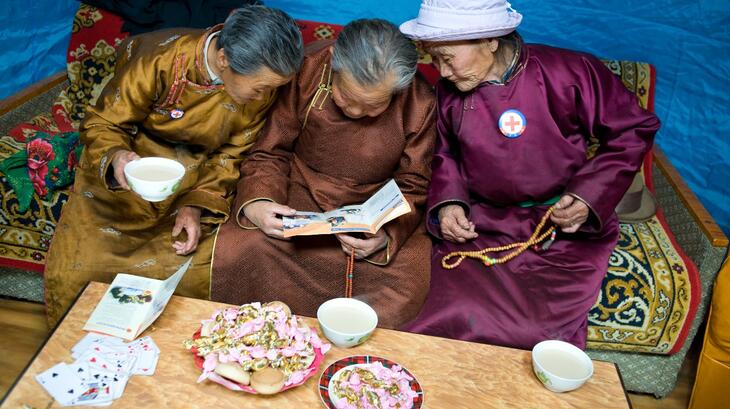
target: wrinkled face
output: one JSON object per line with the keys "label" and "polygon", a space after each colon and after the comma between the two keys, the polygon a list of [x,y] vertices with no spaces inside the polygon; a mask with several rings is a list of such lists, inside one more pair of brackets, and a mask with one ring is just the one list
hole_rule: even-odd
{"label": "wrinkled face", "polygon": [[354,119],[366,117],[376,117],[384,112],[388,107],[392,98],[393,92],[393,79],[389,77],[374,86],[361,86],[346,72],[337,72],[333,73],[332,88],[332,98],[335,103],[347,117]]}
{"label": "wrinkled face", "polygon": [[447,42],[424,42],[424,49],[432,56],[433,64],[439,71],[442,77],[454,83],[460,91],[468,91],[473,89],[481,83],[493,79],[501,79],[501,74],[494,55],[497,45],[497,40],[471,40]]}
{"label": "wrinkled face", "polygon": [[277,74],[267,67],[263,65],[256,73],[245,75],[239,74],[232,70],[229,65],[225,56],[220,48],[219,58],[218,62],[221,69],[220,78],[225,85],[225,90],[235,102],[242,105],[252,101],[258,101],[271,94],[276,88],[289,82],[294,76],[284,77]]}

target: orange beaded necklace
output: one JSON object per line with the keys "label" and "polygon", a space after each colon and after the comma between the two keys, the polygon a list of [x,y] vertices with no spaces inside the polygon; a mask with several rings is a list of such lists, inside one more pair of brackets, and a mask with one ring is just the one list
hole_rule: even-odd
{"label": "orange beaded necklace", "polygon": [[354,261],[355,251],[353,248],[351,252],[347,259],[347,265],[345,275],[345,298],[352,298],[353,277],[354,271]]}
{"label": "orange beaded necklace", "polygon": [[[545,232],[541,232],[548,220],[554,209],[552,205],[547,211],[528,240],[524,242],[518,242],[498,247],[491,247],[476,251],[458,251],[452,252],[442,258],[442,266],[446,269],[453,269],[459,266],[464,259],[469,258],[473,258],[482,261],[484,265],[488,267],[497,264],[502,264],[518,256],[531,246],[535,246],[547,238],[551,238],[542,245],[542,250],[547,250],[555,239],[556,233],[556,226],[549,227]],[[506,251],[514,248],[515,250],[502,257],[497,259],[491,258],[486,255],[488,253]],[[450,264],[449,260],[455,257],[459,258]]]}

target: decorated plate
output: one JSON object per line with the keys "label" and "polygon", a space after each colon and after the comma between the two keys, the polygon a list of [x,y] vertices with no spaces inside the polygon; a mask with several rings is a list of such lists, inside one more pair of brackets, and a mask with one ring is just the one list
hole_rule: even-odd
{"label": "decorated plate", "polygon": [[[315,353],[315,357],[313,362],[308,368],[306,373],[301,381],[284,386],[279,393],[298,386],[304,383],[316,373],[324,360],[324,356],[320,348],[313,348]],[[235,382],[221,376],[215,373],[211,373],[208,377],[208,379],[232,390],[245,392],[254,394],[258,394],[252,387]],[[194,347],[189,350],[193,354],[195,363],[198,368],[202,370],[203,368],[204,358],[197,354],[197,349]],[[192,339],[194,340],[200,338],[201,331],[199,328],[193,335]],[[314,332],[316,333],[316,329],[311,327]]]}
{"label": "decorated plate", "polygon": [[390,368],[397,365],[401,367],[403,371],[413,379],[409,383],[411,389],[416,395],[413,399],[413,409],[422,408],[424,400],[424,393],[420,384],[413,374],[404,367],[397,363],[381,357],[366,355],[359,355],[357,356],[351,356],[338,360],[325,369],[320,378],[318,388],[320,397],[326,408],[333,409],[337,409],[333,401],[334,389],[332,385],[334,380],[338,379],[342,374],[344,369],[350,367],[368,367],[371,363],[379,362],[386,368]]}

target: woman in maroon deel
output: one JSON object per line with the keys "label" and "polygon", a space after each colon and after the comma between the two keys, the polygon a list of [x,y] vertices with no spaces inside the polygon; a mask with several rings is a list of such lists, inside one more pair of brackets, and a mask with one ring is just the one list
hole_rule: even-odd
{"label": "woman in maroon deel", "polygon": [[[403,328],[408,331],[528,349],[543,339],[562,339],[585,349],[588,310],[593,306],[618,237],[618,223],[614,210],[651,146],[660,121],[639,106],[635,97],[599,60],[591,55],[539,45],[525,44],[515,30],[522,18],[505,0],[442,1],[424,0],[417,18],[399,27],[406,35],[421,42],[443,77],[436,87],[438,103],[437,120],[438,135],[427,205],[427,230],[438,239],[432,252],[432,278],[428,298],[418,317]],[[548,223],[558,226],[556,239],[544,250],[543,243],[506,262],[490,266],[468,258],[453,270],[442,267],[443,256],[455,251],[472,251],[528,240],[550,205],[556,205]],[[599,143],[597,151],[589,153],[590,140]]]}

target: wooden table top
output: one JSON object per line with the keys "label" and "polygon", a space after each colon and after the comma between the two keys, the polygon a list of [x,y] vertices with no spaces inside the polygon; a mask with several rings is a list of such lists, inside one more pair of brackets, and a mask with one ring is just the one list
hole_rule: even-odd
{"label": "wooden table top", "polygon": [[[544,388],[532,372],[530,352],[521,350],[413,334],[378,328],[369,340],[362,345],[347,349],[333,347],[325,356],[324,362],[316,374],[303,385],[273,396],[262,396],[232,391],[210,381],[195,383],[201,371],[195,366],[192,355],[181,344],[198,329],[200,321],[225,304],[173,296],[162,315],[142,336],[150,335],[161,350],[158,366],[153,376],[132,376],[121,398],[113,402],[113,407],[129,408],[203,408],[208,409],[231,408],[323,408],[318,391],[318,381],[321,374],[331,363],[349,355],[375,355],[397,362],[408,369],[419,380],[424,392],[424,407],[433,408],[609,408],[613,409],[630,407],[617,370],[613,363],[594,361],[594,375],[583,387],[569,393],[553,393]],[[62,361],[72,363],[71,349],[85,334],[82,327],[107,289],[107,284],[91,282],[11,390],[2,404],[3,408],[27,408],[44,409],[61,407],[34,379],[35,375]],[[317,327],[316,320],[308,319],[310,324]]]}

